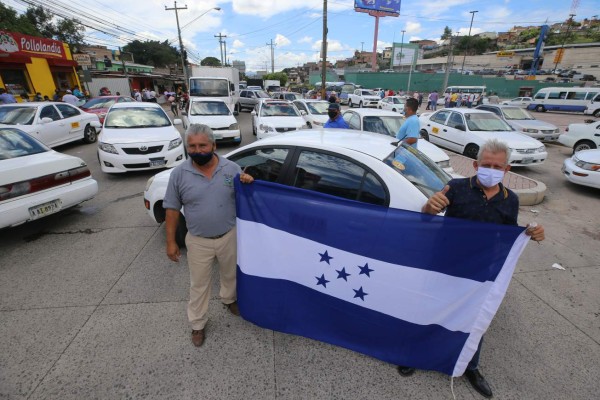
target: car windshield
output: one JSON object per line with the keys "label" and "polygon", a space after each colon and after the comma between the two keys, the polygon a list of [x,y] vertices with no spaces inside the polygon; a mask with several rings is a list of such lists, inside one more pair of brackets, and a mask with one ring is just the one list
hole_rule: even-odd
{"label": "car windshield", "polygon": [[50,151],[47,147],[27,134],[17,129],[0,129],[0,160],[5,160]]}
{"label": "car windshield", "polygon": [[193,102],[191,106],[190,114],[191,116],[206,115],[230,115],[231,113],[229,109],[225,103],[220,101],[215,101],[213,102]]}
{"label": "car windshield", "polygon": [[375,95],[374,92],[366,90],[362,90],[364,91],[361,91],[361,95]]}
{"label": "car windshield", "polygon": [[395,137],[400,128],[404,122],[404,118],[400,116],[365,116],[363,120],[363,131],[373,132]]}
{"label": "car windshield", "polygon": [[498,117],[494,114],[490,113],[466,113],[464,114],[467,124],[469,131],[512,131],[512,128],[504,121]]}
{"label": "car windshield", "polygon": [[404,177],[416,187],[428,198],[443,188],[451,178],[448,174],[426,156],[408,144],[403,144],[395,149],[383,162]]}
{"label": "car windshield", "polygon": [[212,79],[194,78],[190,78],[190,96],[207,97],[229,97],[229,87],[227,79]]}
{"label": "car windshield", "polygon": [[8,125],[32,125],[34,120],[37,109],[37,107],[11,107],[5,106],[0,108],[0,123]]}
{"label": "car windshield", "polygon": [[393,100],[394,104],[404,104],[404,100],[402,100],[398,98],[394,98]]}
{"label": "car windshield", "polygon": [[161,127],[170,126],[171,122],[163,110],[159,108],[149,107],[129,107],[125,108],[112,108],[107,115],[104,127],[107,128],[120,128],[124,129],[135,128]]}
{"label": "car windshield", "polygon": [[269,94],[266,92],[262,90],[255,92],[256,96],[256,97],[261,98],[270,98]]}
{"label": "car windshield", "polygon": [[115,98],[94,98],[96,99],[92,99],[81,106],[82,108],[91,110],[96,109],[110,108],[115,103],[117,99]]}
{"label": "car windshield", "polygon": [[528,112],[527,111],[520,108],[503,108],[502,111],[505,118],[505,119],[510,120],[534,120],[535,118]]}
{"label": "car windshield", "polygon": [[263,117],[286,116],[290,116],[295,117],[299,115],[295,108],[290,104],[271,104],[265,103],[261,109],[261,116]]}
{"label": "car windshield", "polygon": [[306,104],[311,114],[320,115],[327,115],[329,103],[327,102],[308,102]]}

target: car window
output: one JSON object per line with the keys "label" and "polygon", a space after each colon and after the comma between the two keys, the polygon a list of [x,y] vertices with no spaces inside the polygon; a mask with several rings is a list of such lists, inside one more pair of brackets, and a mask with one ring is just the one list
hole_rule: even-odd
{"label": "car window", "polygon": [[363,119],[363,130],[366,131],[383,134],[389,136],[395,137],[404,122],[404,118],[400,116],[365,116]]}
{"label": "car window", "polygon": [[546,95],[546,93],[537,93],[534,98],[535,99],[539,100],[540,99],[545,99]]}
{"label": "car window", "polygon": [[96,109],[109,108],[115,103],[115,99],[113,98],[104,98],[100,97],[100,98],[91,99],[82,106],[85,109]]}
{"label": "car window", "polygon": [[0,106],[0,123],[8,125],[32,125],[36,115],[37,107],[22,107]]}
{"label": "car window", "polygon": [[512,128],[503,120],[498,117],[494,114],[490,113],[466,113],[465,116],[467,124],[468,129],[472,131],[512,131]]}
{"label": "car window", "polygon": [[161,108],[151,107],[130,107],[111,108],[105,119],[105,128],[119,128],[123,129],[134,128],[150,128],[172,126],[169,118]]}
{"label": "car window", "polygon": [[303,103],[299,101],[295,101],[294,103],[299,110],[304,111],[308,111],[304,104]]}
{"label": "car window", "polygon": [[80,115],[81,113],[77,108],[70,106],[66,104],[57,104],[56,106],[59,110],[63,116],[65,118],[74,117]]}
{"label": "car window", "polygon": [[586,92],[569,92],[567,96],[567,99],[574,100],[584,100],[586,95]]}
{"label": "car window", "polygon": [[43,118],[50,118],[54,121],[60,120],[61,116],[53,105],[48,105],[43,108],[40,113],[40,119]]}
{"label": "car window", "polygon": [[450,117],[447,125],[452,128],[456,128],[459,124],[464,126],[464,121],[461,114],[454,112],[453,112]]}
{"label": "car window", "polygon": [[283,165],[289,153],[289,149],[285,148],[262,148],[258,149],[254,149],[229,157],[230,160],[235,162],[250,175],[257,179],[273,182],[277,182],[280,178]]}
{"label": "car window", "polygon": [[240,92],[240,97],[247,97],[247,91],[244,90]]}
{"label": "car window", "polygon": [[311,102],[307,104],[309,109],[311,113],[311,114],[320,115],[327,115],[328,113],[329,102]]}
{"label": "car window", "polygon": [[353,161],[335,155],[306,150],[301,152],[295,170],[292,185],[296,187],[328,194],[339,197],[380,205],[387,205],[386,191],[381,183],[372,173]]}
{"label": "car window", "polygon": [[360,118],[357,114],[353,113],[350,114],[352,114],[350,120],[348,121],[347,122],[349,126],[350,129],[360,130],[361,129]]}
{"label": "car window", "polygon": [[535,119],[530,113],[525,110],[521,108],[515,108],[517,107],[513,108],[506,108],[502,109],[504,116],[505,120],[533,120]]}
{"label": "car window", "polygon": [[448,115],[451,113],[448,111],[440,111],[436,113],[430,118],[431,121],[436,122],[441,124],[445,124],[445,122],[448,117]]}
{"label": "car window", "polygon": [[[10,159],[50,151],[47,147],[22,131],[15,129],[0,129],[0,160]],[[4,200],[3,196],[5,192],[0,192],[0,201]]]}

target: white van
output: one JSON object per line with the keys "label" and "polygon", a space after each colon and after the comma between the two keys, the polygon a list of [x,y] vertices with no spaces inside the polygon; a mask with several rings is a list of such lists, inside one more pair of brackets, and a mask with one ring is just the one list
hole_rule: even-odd
{"label": "white van", "polygon": [[597,93],[594,98],[590,100],[584,111],[584,114],[588,115],[592,115],[595,117],[600,118],[600,93]]}
{"label": "white van", "polygon": [[547,87],[539,90],[535,95],[532,102],[527,107],[528,110],[534,110],[539,112],[552,111],[583,112],[594,97],[600,92],[600,88],[584,87]]}

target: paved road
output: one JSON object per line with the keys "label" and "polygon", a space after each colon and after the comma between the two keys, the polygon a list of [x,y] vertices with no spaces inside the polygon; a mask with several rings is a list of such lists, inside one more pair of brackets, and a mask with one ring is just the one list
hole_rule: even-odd
{"label": "paved road", "polygon": [[[347,350],[303,338],[261,329],[227,313],[213,291],[206,345],[198,350],[191,345],[185,312],[189,278],[184,258],[179,266],[169,262],[164,253],[165,229],[151,221],[143,208],[142,191],[152,171],[110,176],[99,171],[94,145],[72,144],[58,150],[87,160],[100,186],[100,194],[80,207],[0,233],[0,398],[61,399],[171,398],[176,399],[451,399],[450,378],[438,373],[421,371],[409,378],[401,378],[392,365]],[[507,295],[487,335],[480,368],[492,384],[496,399],[598,399],[600,368],[600,217],[600,191],[571,185],[560,174],[560,164],[571,152],[560,145],[548,145],[550,157],[542,167],[519,168],[518,172],[546,183],[549,190],[542,205],[521,208],[520,224],[536,221],[545,225],[548,238],[541,246],[531,242],[520,261]],[[453,382],[458,399],[480,399],[462,377]],[[535,115],[563,126],[569,121],[584,117],[548,113]],[[250,114],[244,111],[239,117],[243,130],[243,143],[251,142]],[[552,263],[560,263],[566,270],[552,269]]]}

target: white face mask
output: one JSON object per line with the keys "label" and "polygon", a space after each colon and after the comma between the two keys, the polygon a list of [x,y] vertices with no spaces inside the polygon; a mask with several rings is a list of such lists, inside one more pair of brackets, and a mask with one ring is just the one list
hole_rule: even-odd
{"label": "white face mask", "polygon": [[487,188],[493,187],[502,181],[504,177],[505,171],[503,170],[499,170],[488,168],[478,167],[477,172],[477,179],[479,180],[480,184]]}

